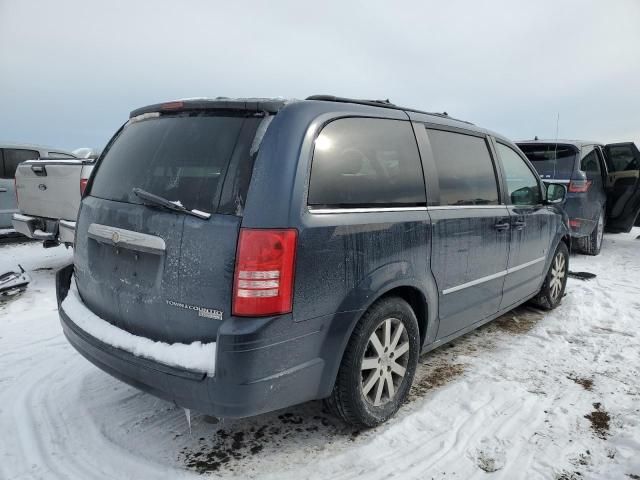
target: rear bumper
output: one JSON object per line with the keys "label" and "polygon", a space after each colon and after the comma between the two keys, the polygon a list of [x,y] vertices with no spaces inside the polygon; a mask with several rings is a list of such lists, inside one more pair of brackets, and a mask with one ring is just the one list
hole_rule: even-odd
{"label": "rear bumper", "polygon": [[570,229],[570,233],[571,237],[575,238],[579,238],[587,236],[591,234],[596,226],[597,222],[589,219],[581,218],[570,217],[569,220]]}
{"label": "rear bumper", "polygon": [[595,201],[590,201],[582,194],[570,194],[564,205],[564,209],[569,217],[570,235],[575,238],[585,237],[591,234],[596,227],[598,218],[601,209]]}
{"label": "rear bumper", "polygon": [[75,232],[75,222],[28,216],[20,213],[13,214],[12,222],[14,229],[18,232],[30,238],[45,241],[56,241],[67,244],[73,244]]}
{"label": "rear bumper", "polygon": [[33,217],[17,213],[13,215],[12,222],[14,229],[18,232],[30,238],[41,240],[54,240],[56,232],[47,232],[42,229],[43,223],[41,219],[36,217]]}
{"label": "rear bumper", "polygon": [[95,365],[113,376],[139,389],[187,408],[218,417],[247,417],[328,396],[333,383],[333,365],[330,360],[328,368],[323,358],[327,340],[327,329],[322,326],[328,319],[317,319],[304,322],[294,322],[287,316],[252,319],[229,319],[220,326],[218,332],[215,377],[195,371],[172,367],[139,357],[125,351],[106,344],[79,328],[66,313],[61,305],[68,292],[73,271],[71,265],[57,272],[56,282],[60,320],[66,337],[75,349]]}
{"label": "rear bumper", "polygon": [[66,244],[74,244],[75,234],[76,222],[68,221],[64,220],[60,220],[58,227],[58,234],[60,242]]}

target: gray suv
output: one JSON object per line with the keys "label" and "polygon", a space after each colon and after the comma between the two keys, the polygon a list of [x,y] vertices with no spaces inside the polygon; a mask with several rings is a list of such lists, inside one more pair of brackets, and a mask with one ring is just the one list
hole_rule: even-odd
{"label": "gray suv", "polygon": [[532,163],[544,181],[550,183],[560,183],[567,186],[568,192],[564,208],[569,216],[569,222],[572,237],[576,238],[574,244],[583,254],[596,255],[600,253],[605,225],[608,230],[616,232],[629,232],[639,217],[640,207],[640,153],[634,143],[629,142],[603,145],[596,142],[569,140],[548,141],[535,139],[536,140],[518,142],[518,145]]}
{"label": "gray suv", "polygon": [[57,272],[57,290],[62,327],[71,345],[98,367],[136,387],[189,408],[220,417],[245,417],[316,399],[324,399],[331,410],[353,425],[374,426],[391,417],[406,399],[420,355],[470,331],[531,299],[544,308],[555,308],[563,297],[568,271],[570,236],[566,218],[559,206],[567,190],[561,185],[545,186],[525,156],[508,139],[454,118],[395,106],[387,102],[315,96],[302,101],[202,99],[157,104],[135,110],[101,155],[85,191],[77,221],[74,264]]}

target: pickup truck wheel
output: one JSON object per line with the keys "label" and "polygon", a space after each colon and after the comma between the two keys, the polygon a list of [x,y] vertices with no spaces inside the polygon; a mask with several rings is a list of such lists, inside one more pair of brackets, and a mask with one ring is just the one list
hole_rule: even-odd
{"label": "pickup truck wheel", "polygon": [[601,250],[605,224],[605,210],[603,209],[600,213],[595,227],[590,235],[579,239],[578,242],[578,247],[581,253],[588,255],[595,256],[599,254]]}
{"label": "pickup truck wheel", "polygon": [[412,383],[418,361],[420,348],[418,323],[415,314],[407,302],[397,297],[389,297],[380,300],[370,307],[355,327],[344,353],[332,394],[325,402],[330,411],[348,423],[358,427],[373,427],[382,423],[394,415],[406,399]]}
{"label": "pickup truck wheel", "polygon": [[561,302],[566,286],[568,276],[569,256],[568,248],[564,242],[560,241],[553,258],[544,282],[539,294],[531,302],[544,309],[549,310],[556,308]]}

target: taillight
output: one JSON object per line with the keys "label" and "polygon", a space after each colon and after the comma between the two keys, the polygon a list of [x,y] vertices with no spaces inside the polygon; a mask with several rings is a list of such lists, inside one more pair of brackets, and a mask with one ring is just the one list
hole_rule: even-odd
{"label": "taillight", "polygon": [[84,194],[88,181],[88,179],[86,178],[81,178],[80,181],[80,191],[81,197],[85,195]]}
{"label": "taillight", "polygon": [[234,289],[232,311],[235,316],[262,316],[289,313],[292,309],[292,303],[297,233],[296,229],[253,229],[241,228],[239,238],[234,279]]}
{"label": "taillight", "polygon": [[588,191],[592,183],[592,180],[571,180],[569,184],[568,191],[574,193],[583,193]]}
{"label": "taillight", "polygon": [[16,178],[14,176],[14,190],[16,199],[16,203],[18,206],[19,202],[18,195],[17,182]]}
{"label": "taillight", "polygon": [[578,219],[570,219],[569,222],[569,226],[573,229],[579,229],[581,226],[581,221]]}

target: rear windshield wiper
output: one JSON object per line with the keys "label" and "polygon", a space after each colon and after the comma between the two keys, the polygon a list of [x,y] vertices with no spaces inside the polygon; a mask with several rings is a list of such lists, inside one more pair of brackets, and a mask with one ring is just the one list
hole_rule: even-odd
{"label": "rear windshield wiper", "polygon": [[209,219],[212,215],[209,213],[200,211],[195,209],[189,210],[182,205],[179,201],[174,202],[136,187],[132,191],[136,196],[153,204],[170,210],[187,214],[203,219]]}

